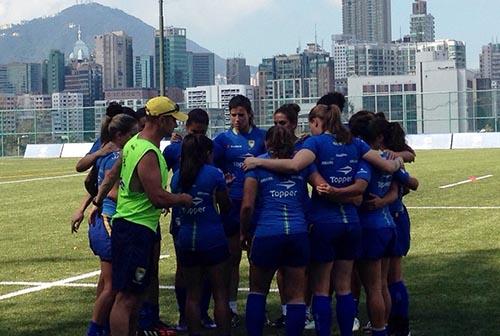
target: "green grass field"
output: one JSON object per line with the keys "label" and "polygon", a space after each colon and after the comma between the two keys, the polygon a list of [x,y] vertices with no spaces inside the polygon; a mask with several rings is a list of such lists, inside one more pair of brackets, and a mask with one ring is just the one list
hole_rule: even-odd
{"label": "green grass field", "polygon": [[[500,187],[500,150],[456,151],[419,151],[416,163],[407,166],[408,170],[421,181],[419,191],[405,197],[412,221],[412,248],[405,262],[406,281],[411,295],[411,323],[413,335],[498,335],[500,328],[500,295],[497,288],[500,283],[500,202],[498,198]],[[98,261],[89,250],[85,224],[77,235],[70,234],[69,218],[83,197],[82,176],[77,176],[9,183],[15,181],[74,174],[75,159],[36,160],[0,159],[0,266],[0,335],[84,335],[91,313],[95,292],[95,288],[67,285],[53,286],[10,298],[3,298],[7,294],[98,270]],[[175,261],[171,238],[166,234],[168,217],[162,223],[164,235],[161,254],[169,256],[160,261],[161,285],[173,285]],[[173,290],[161,290],[161,316],[166,322],[175,323],[177,318]],[[492,178],[440,190],[439,186],[466,180],[471,176],[482,176],[492,174]],[[276,293],[271,293],[268,300],[271,317],[277,317],[279,313],[279,301]],[[248,269],[246,259],[243,263],[241,287],[248,287]],[[453,208],[431,209],[421,207],[495,207],[491,209],[457,209]],[[95,284],[96,276],[75,281],[71,284]],[[240,312],[244,309],[245,293],[241,293]],[[285,333],[267,329],[265,334],[272,335]],[[242,327],[234,334],[244,335]]]}

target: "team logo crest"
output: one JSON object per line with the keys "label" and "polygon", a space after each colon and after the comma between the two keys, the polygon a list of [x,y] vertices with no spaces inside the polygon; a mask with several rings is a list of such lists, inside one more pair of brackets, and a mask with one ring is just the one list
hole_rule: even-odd
{"label": "team logo crest", "polygon": [[252,148],[255,146],[255,141],[253,140],[248,140],[248,145],[251,149]]}
{"label": "team logo crest", "polygon": [[142,282],[144,278],[146,273],[146,269],[145,269],[141,267],[137,267],[135,273],[135,282],[138,283],[142,283]]}

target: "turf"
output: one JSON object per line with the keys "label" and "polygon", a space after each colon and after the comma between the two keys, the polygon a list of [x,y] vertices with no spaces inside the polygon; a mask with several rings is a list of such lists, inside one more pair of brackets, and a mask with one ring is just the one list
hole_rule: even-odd
{"label": "turf", "polygon": [[[411,320],[413,335],[490,335],[500,330],[499,293],[496,287],[500,282],[500,245],[498,223],[500,219],[500,209],[474,209],[454,210],[411,209],[412,227],[412,248],[405,262],[405,276],[411,295]],[[76,236],[70,233],[69,218],[83,196],[82,176],[8,184],[1,182],[74,174],[75,159],[32,160],[14,159],[0,159],[0,264],[2,269],[0,281],[54,281],[94,271],[98,268],[98,262],[89,250],[85,223]],[[416,164],[407,165],[407,169],[421,181],[419,191],[406,196],[406,204],[411,207],[430,206],[500,206],[496,193],[500,188],[500,150],[418,151]],[[91,312],[95,292],[94,288],[56,287],[0,301],[0,335],[83,335]],[[162,319],[173,324],[177,316],[173,291],[161,290]],[[176,260],[171,257],[160,261],[161,285],[172,285]],[[465,180],[472,176],[481,176],[491,174],[492,178],[447,189],[439,189],[440,186]],[[162,223],[164,235],[162,254],[174,255],[170,237],[166,234],[168,218],[163,218]],[[270,315],[276,318],[279,313],[279,301],[276,293],[271,293],[268,300]],[[0,296],[26,287],[0,285]],[[248,287],[248,267],[244,259],[241,287]],[[245,293],[240,294],[240,311],[244,308]],[[77,282],[93,283],[97,278],[91,277]],[[266,335],[273,335],[277,332],[266,328]],[[244,335],[243,327],[233,334]]]}

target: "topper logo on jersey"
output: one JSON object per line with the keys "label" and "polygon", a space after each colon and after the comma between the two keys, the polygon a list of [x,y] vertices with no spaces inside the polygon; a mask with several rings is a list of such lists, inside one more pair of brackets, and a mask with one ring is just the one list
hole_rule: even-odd
{"label": "topper logo on jersey", "polygon": [[191,208],[187,209],[183,209],[184,213],[188,215],[196,215],[204,213],[206,211],[206,207],[198,207],[199,205],[203,203],[203,199],[199,198],[200,197],[196,197],[192,199],[193,206]]}
{"label": "topper logo on jersey", "polygon": [[344,173],[342,174],[346,175],[352,172],[352,167],[348,166],[345,166],[345,167],[338,169],[337,172]]}
{"label": "topper logo on jersey", "polygon": [[345,176],[330,176],[330,179],[331,183],[338,184],[350,183],[352,181],[353,177],[351,176],[346,176],[346,175],[350,174],[353,170],[352,167],[348,166],[345,166],[345,167],[338,169],[337,172],[340,173],[344,174]]}
{"label": "topper logo on jersey", "polygon": [[297,184],[292,180],[288,180],[277,184],[277,186],[283,187],[287,190],[271,190],[270,192],[272,197],[277,198],[296,197],[297,195],[297,191],[295,190],[289,190],[292,188]]}

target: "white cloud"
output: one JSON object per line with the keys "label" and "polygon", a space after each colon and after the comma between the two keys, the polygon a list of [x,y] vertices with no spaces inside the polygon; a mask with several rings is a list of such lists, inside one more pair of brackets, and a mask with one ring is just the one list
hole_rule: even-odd
{"label": "white cloud", "polygon": [[19,23],[23,20],[28,20],[42,16],[53,15],[76,2],[73,0],[28,0],[24,1],[14,0],[1,0],[0,7],[0,25],[15,23]]}
{"label": "white cloud", "polygon": [[342,8],[342,0],[325,0],[328,4],[336,8]]}

